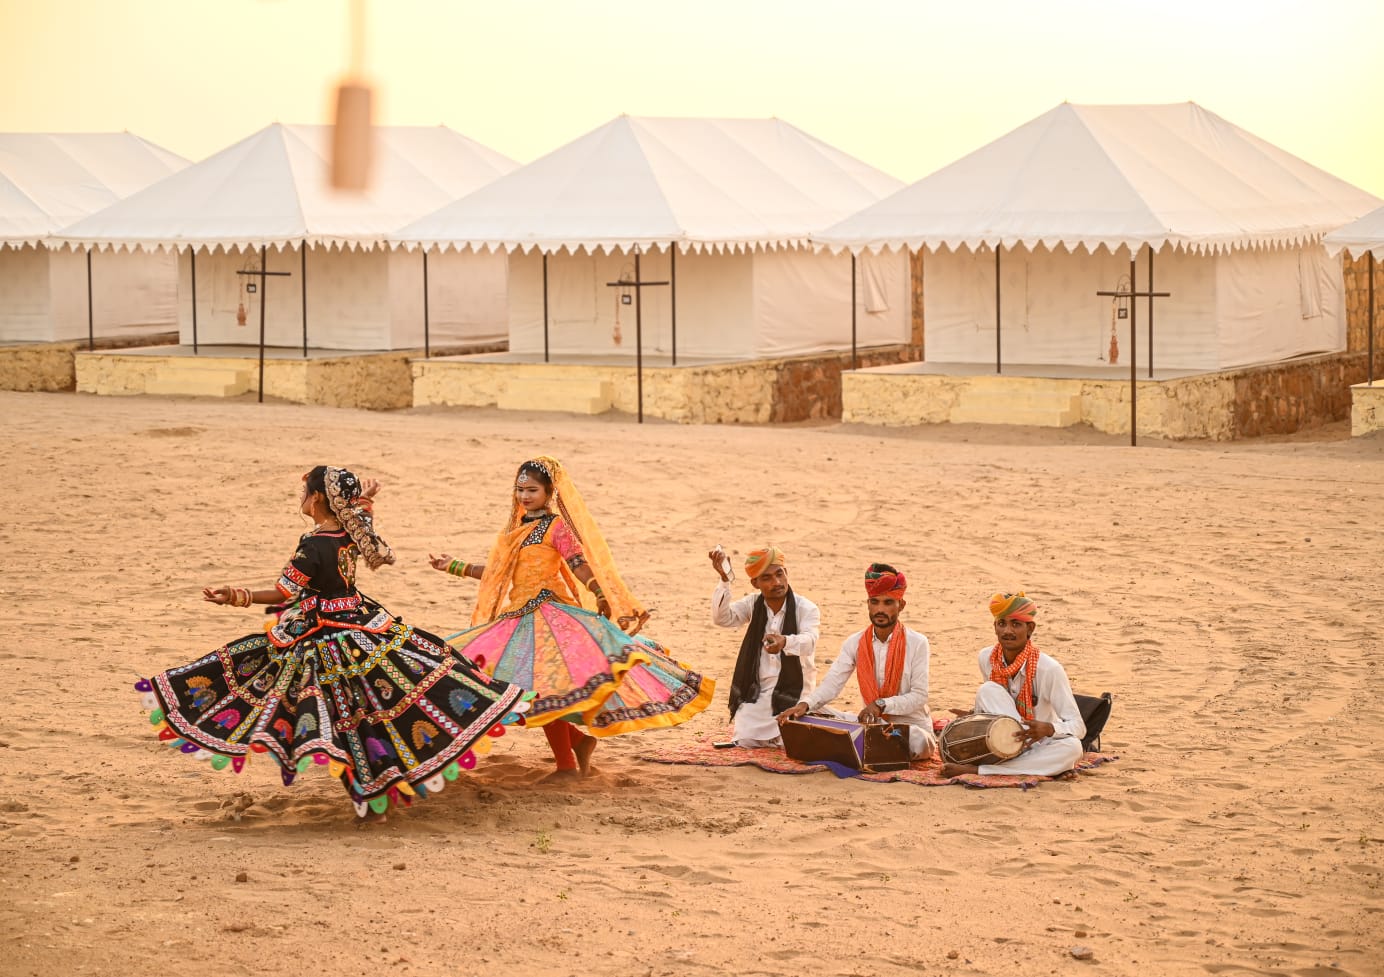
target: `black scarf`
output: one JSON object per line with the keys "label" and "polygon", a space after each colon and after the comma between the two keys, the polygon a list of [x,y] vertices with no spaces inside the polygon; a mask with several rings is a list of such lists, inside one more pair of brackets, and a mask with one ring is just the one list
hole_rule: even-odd
{"label": "black scarf", "polygon": [[[762,594],[755,599],[750,623],[739,650],[730,692],[730,711],[733,718],[741,704],[757,702],[760,692],[759,665],[768,617],[765,599]],[[771,698],[772,710],[777,714],[799,703],[803,685],[802,664],[799,657],[781,653],[781,669]],[[786,598],[782,635],[793,635],[797,633],[796,603],[793,590],[789,588]]]}

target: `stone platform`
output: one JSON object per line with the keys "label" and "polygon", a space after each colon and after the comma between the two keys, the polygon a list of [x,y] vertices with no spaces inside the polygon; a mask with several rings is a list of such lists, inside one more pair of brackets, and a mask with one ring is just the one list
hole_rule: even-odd
{"label": "stone platform", "polygon": [[1351,430],[1352,436],[1364,436],[1384,429],[1384,378],[1376,378],[1373,384],[1361,383],[1352,386]]}
{"label": "stone platform", "polygon": [[[187,345],[75,353],[77,391],[105,395],[163,395],[233,397],[259,392],[258,348],[240,346],[201,346],[196,354]],[[412,405],[410,360],[418,355],[418,350],[375,352],[309,349],[306,359],[300,348],[269,348],[265,349],[264,396],[305,404],[372,409],[396,409]],[[441,352],[455,354],[456,346]]]}
{"label": "stone platform", "polygon": [[[643,369],[644,415],[682,423],[769,423],[841,417],[840,375],[852,365],[850,353],[832,353],[776,359],[723,361],[681,358],[675,367],[667,357],[645,356]],[[555,356],[546,364],[539,355],[505,353],[413,360],[413,405],[496,406],[505,409],[598,414],[613,410],[632,414],[637,412],[637,376],[632,358],[604,359],[597,357]],[[901,362],[917,354],[912,346],[891,346],[859,351],[859,362],[865,366]]]}
{"label": "stone platform", "polygon": [[[69,341],[0,344],[0,390],[27,392],[62,392],[76,390],[75,354],[88,348],[87,339]],[[127,337],[108,337],[95,339],[96,350],[107,350],[133,347],[168,346],[177,342],[177,332],[166,332]]]}
{"label": "stone platform", "polygon": [[[842,378],[842,418],[844,422],[896,426],[942,423],[971,423],[1063,427],[1084,423],[1104,433],[1128,434],[1130,386],[1128,368],[1007,365],[997,376],[993,364],[910,363],[846,372]],[[1137,383],[1139,434],[1175,440],[1194,439],[1228,440],[1270,434],[1286,434],[1342,419],[1350,413],[1350,386],[1365,370],[1365,356],[1353,353],[1337,353],[1209,373],[1156,369],[1152,380],[1144,370]]]}

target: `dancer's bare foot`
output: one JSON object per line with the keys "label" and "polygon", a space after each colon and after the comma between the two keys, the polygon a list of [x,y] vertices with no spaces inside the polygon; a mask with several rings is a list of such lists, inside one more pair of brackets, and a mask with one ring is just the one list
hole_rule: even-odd
{"label": "dancer's bare foot", "polygon": [[385,824],[387,821],[387,813],[376,813],[372,811],[365,815],[357,817],[356,826],[359,829],[371,825]]}
{"label": "dancer's bare foot", "polygon": [[969,764],[945,763],[941,766],[940,776],[947,778],[965,775],[978,775],[978,766]]}
{"label": "dancer's bare foot", "polygon": [[581,776],[585,777],[591,775],[591,767],[590,763],[591,757],[597,745],[597,738],[587,734],[573,749],[579,768]]}
{"label": "dancer's bare foot", "polygon": [[551,772],[540,779],[539,783],[559,783],[578,779],[581,775],[581,771],[577,769],[559,769]]}

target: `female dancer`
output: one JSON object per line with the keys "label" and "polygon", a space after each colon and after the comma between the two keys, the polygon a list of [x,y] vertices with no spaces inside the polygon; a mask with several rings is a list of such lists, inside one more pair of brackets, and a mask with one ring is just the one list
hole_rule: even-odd
{"label": "female dancer", "polygon": [[305,474],[300,507],[317,525],[303,536],[277,583],[269,588],[209,587],[202,592],[206,601],[229,606],[277,605],[278,618],[267,631],[244,636],[201,658],[137,683],[161,739],[221,770],[230,765],[238,773],[254,753],[268,753],[279,763],[285,786],[315,762],[342,780],[360,818],[382,821],[388,806],[440,790],[489,749],[486,734],[501,735],[505,724],[517,722],[528,705],[522,688],[486,676],[437,636],[405,625],[355,588],[358,557],[374,570],[396,558],[374,530],[371,510],[376,484],[362,485],[349,470],[319,466]]}
{"label": "female dancer", "polygon": [[511,514],[483,565],[463,563],[444,554],[429,558],[433,568],[482,581],[470,629],[449,640],[497,678],[530,689],[536,694],[525,725],[542,725],[557,763],[557,777],[587,774],[595,737],[675,725],[701,712],[710,703],[715,683],[671,659],[660,645],[635,635],[649,616],[620,578],[604,539],[560,461],[541,456],[520,466],[516,477]]}

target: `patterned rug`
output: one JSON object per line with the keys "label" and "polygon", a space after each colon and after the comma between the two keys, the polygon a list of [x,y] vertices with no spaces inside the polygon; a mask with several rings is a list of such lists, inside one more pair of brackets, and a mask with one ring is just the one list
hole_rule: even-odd
{"label": "patterned rug", "polygon": [[942,786],[956,784],[976,789],[997,788],[1032,788],[1045,781],[1075,779],[1081,771],[1088,771],[1119,758],[1114,755],[1087,753],[1072,771],[1053,777],[1032,775],[1012,776],[992,776],[969,775],[947,778],[940,776],[941,760],[937,759],[915,762],[907,769],[880,773],[860,774],[833,764],[828,765],[802,763],[788,758],[780,748],[747,749],[736,747],[716,749],[711,738],[684,745],[647,750],[638,755],[638,759],[657,763],[717,767],[754,766],[776,774],[810,774],[830,771],[842,777],[877,783],[903,782],[924,786]]}

